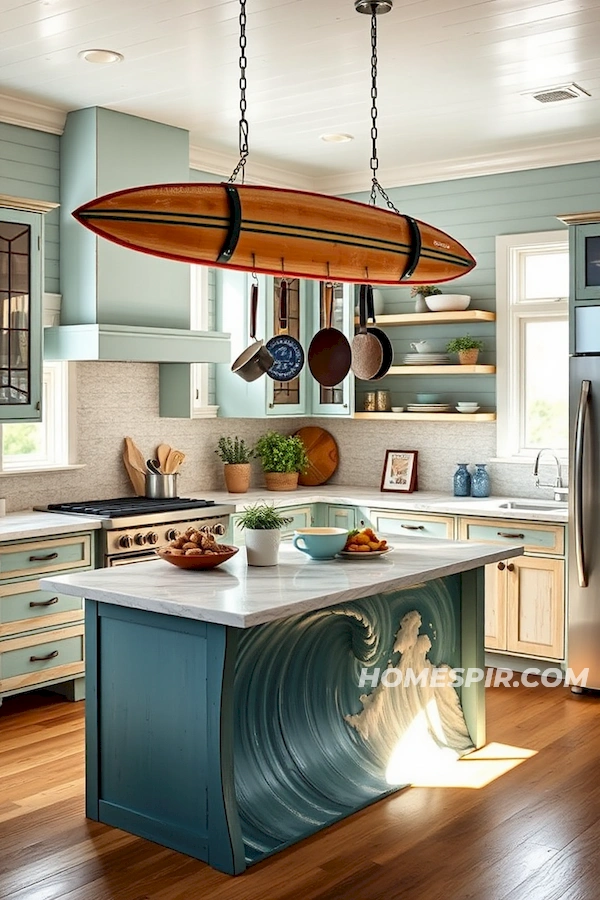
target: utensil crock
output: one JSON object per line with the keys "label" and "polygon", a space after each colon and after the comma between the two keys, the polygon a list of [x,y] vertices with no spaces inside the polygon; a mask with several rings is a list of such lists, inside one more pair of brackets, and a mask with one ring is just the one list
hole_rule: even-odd
{"label": "utensil crock", "polygon": [[178,483],[179,473],[167,474],[163,474],[152,472],[147,472],[145,478],[145,495],[150,498],[159,499],[178,498]]}

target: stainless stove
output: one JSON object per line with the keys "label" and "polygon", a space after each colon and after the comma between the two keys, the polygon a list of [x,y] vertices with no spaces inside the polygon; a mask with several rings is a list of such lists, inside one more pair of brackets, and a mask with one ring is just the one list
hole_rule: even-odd
{"label": "stainless stove", "polygon": [[114,499],[52,504],[44,508],[48,511],[91,518],[101,519],[99,558],[105,567],[141,562],[155,557],[154,548],[166,545],[189,527],[206,528],[219,536],[225,534],[228,529],[231,515],[236,509],[231,505],[217,504],[213,501],[184,498],[157,499],[144,497],[128,497]]}

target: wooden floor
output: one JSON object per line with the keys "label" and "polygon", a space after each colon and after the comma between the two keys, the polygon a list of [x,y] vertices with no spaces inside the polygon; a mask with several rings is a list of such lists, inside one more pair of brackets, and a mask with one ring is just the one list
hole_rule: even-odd
{"label": "wooden floor", "polygon": [[475,765],[474,778],[481,786],[412,787],[386,799],[236,877],[223,876],[196,860],[83,818],[83,705],[42,693],[8,699],[0,709],[0,899],[5,900],[245,900],[395,900],[598,900],[600,896],[600,696],[571,694],[566,688],[492,688],[487,690],[488,730],[492,759]]}

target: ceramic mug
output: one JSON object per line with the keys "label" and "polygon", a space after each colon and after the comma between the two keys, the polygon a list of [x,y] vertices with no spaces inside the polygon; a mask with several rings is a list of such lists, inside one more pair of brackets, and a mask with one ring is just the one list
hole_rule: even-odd
{"label": "ceramic mug", "polygon": [[347,529],[332,527],[307,527],[296,530],[293,540],[294,547],[315,559],[331,559],[344,548],[348,533]]}
{"label": "ceramic mug", "polygon": [[410,344],[412,349],[419,353],[427,353],[433,351],[429,342],[422,340],[424,341],[414,342]]}

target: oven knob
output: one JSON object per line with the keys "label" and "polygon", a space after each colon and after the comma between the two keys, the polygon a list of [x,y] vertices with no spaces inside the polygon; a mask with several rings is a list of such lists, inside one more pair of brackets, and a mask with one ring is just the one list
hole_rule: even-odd
{"label": "oven knob", "polygon": [[120,537],[118,542],[120,547],[125,548],[130,548],[134,542],[130,534],[125,534]]}
{"label": "oven knob", "polygon": [[143,545],[146,541],[146,536],[141,533],[137,533],[134,538],[135,544],[139,546]]}
{"label": "oven knob", "polygon": [[156,544],[158,541],[158,534],[155,532],[151,532],[147,534],[146,539],[147,543],[152,544]]}
{"label": "oven knob", "polygon": [[170,541],[174,541],[175,540],[180,536],[180,532],[176,529],[175,528],[171,528],[167,530],[166,535],[166,540]]}
{"label": "oven knob", "polygon": [[224,535],[226,530],[224,526],[220,523],[217,523],[217,524],[213,526],[212,531],[215,534],[220,535]]}

